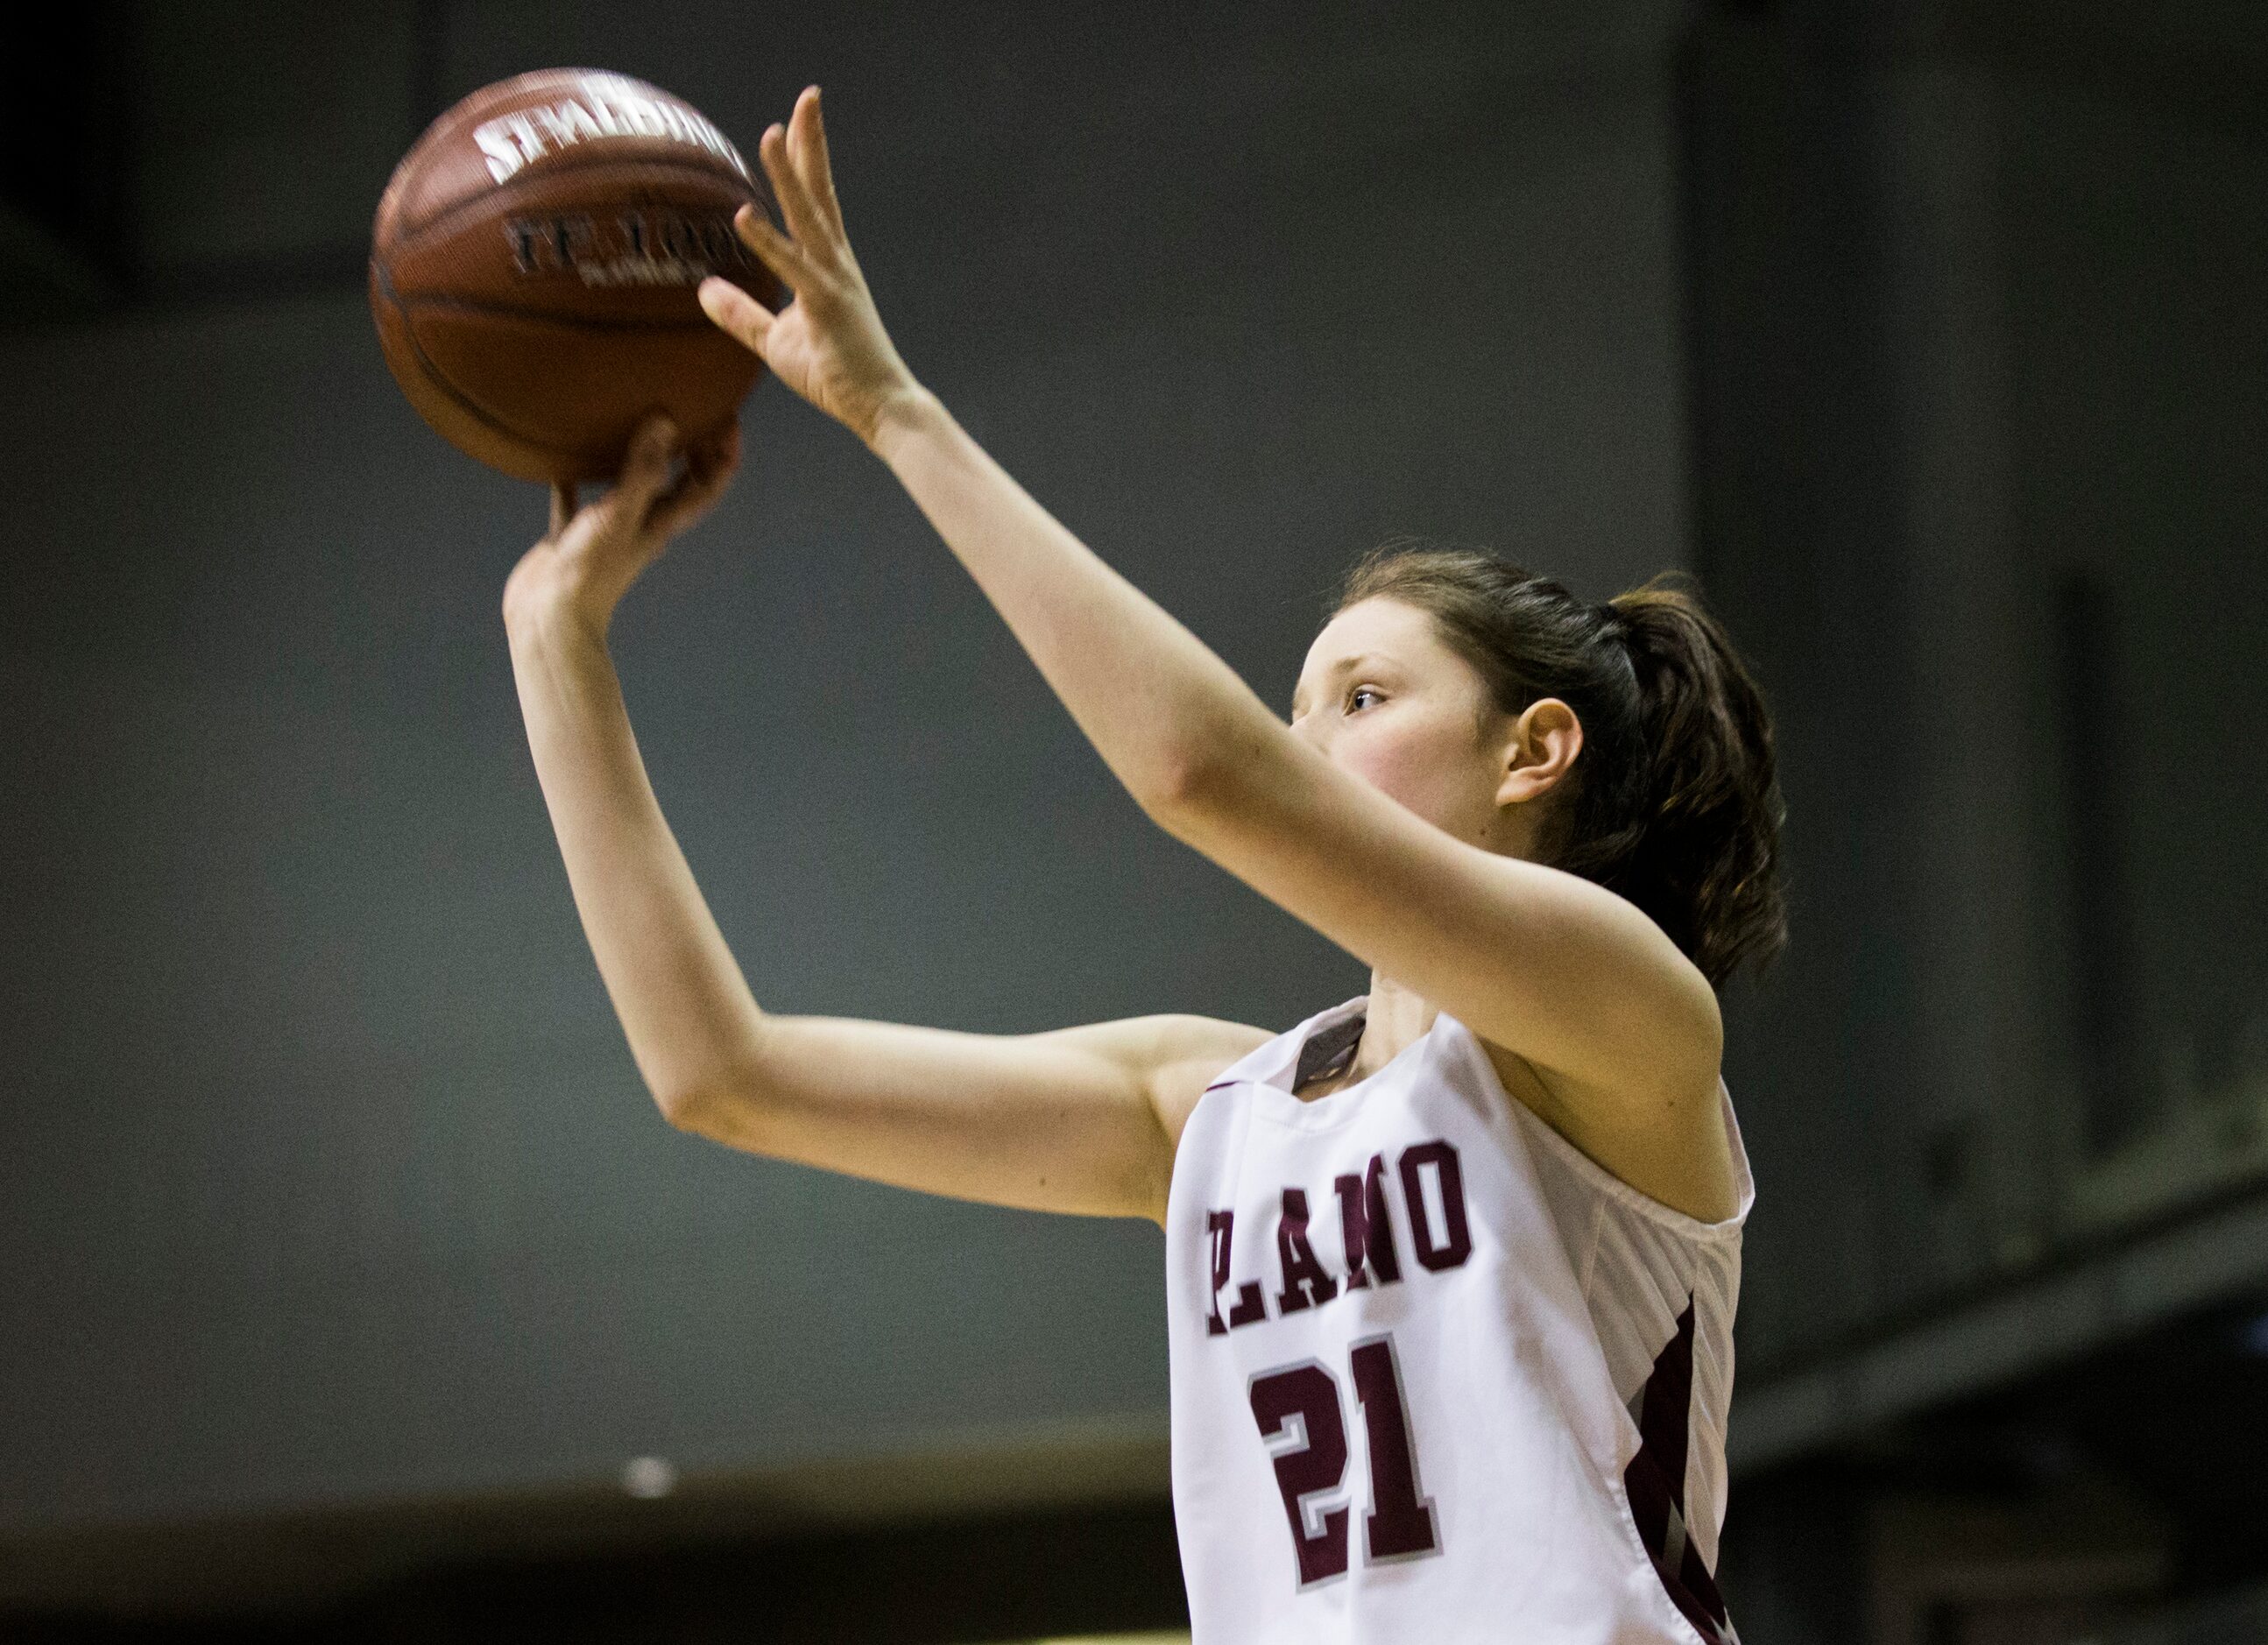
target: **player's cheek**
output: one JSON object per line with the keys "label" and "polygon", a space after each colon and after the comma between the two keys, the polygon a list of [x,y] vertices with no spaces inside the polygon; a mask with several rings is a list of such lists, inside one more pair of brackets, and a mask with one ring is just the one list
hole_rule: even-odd
{"label": "player's cheek", "polygon": [[1454,774],[1446,757],[1450,751],[1438,745],[1440,739],[1405,732],[1395,735],[1375,734],[1359,739],[1345,753],[1347,764],[1374,786],[1419,815],[1439,821],[1443,818],[1453,797]]}

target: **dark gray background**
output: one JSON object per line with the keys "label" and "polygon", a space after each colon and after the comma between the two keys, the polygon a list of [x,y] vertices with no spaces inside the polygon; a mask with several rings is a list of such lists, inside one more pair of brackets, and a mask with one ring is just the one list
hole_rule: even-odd
{"label": "dark gray background", "polygon": [[[1690,566],[1763,677],[1781,737],[1793,948],[1767,978],[1728,991],[1728,1076],[1760,1179],[1742,1304],[1725,1582],[1751,1640],[2036,1640],[2268,1578],[2268,1494],[2242,1488],[2268,1439],[2268,559],[2267,11],[2251,2],[1727,0],[1131,8],[643,5],[101,0],[63,17],[68,45],[0,52],[1,718],[0,1001],[0,1596],[173,1602],[225,1574],[248,1596],[500,1543],[585,1550],[606,1525],[777,1530],[1071,1504],[1142,1516],[1169,1605],[1160,1241],[1151,1227],[997,1212],[754,1160],[670,1131],[642,1091],[582,938],[526,754],[497,605],[543,499],[461,459],[416,421],[385,372],[359,290],[371,209],[424,121],[481,84],[538,65],[617,68],[681,93],[747,145],[817,79],[858,251],[907,357],[1035,495],[1282,707],[1331,582],[1364,547],[1403,531],[1491,544],[1601,598],[1668,564]],[[881,466],[773,385],[753,398],[738,489],[625,603],[615,647],[655,788],[762,1004],[1009,1032],[1172,1009],[1282,1027],[1366,986],[1360,967],[1145,821]],[[618,1472],[643,1454],[683,1471],[674,1502],[626,1502]],[[77,123],[40,124],[50,82],[79,91]]]}

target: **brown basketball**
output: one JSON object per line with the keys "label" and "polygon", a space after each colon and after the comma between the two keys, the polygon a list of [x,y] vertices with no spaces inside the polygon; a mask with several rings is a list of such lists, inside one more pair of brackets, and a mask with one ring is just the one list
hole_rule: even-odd
{"label": "brown basketball", "polygon": [[387,362],[414,408],[458,448],[510,475],[530,480],[591,480],[615,474],[634,428],[649,411],[666,410],[688,439],[728,422],[762,370],[758,358],[706,319],[695,293],[704,275],[721,274],[776,308],[779,285],[732,231],[735,209],[750,202],[779,221],[768,186],[718,129],[685,103],[647,84],[597,70],[553,70],[523,75],[477,91],[438,118],[399,165],[377,208],[369,278],[371,303]]}

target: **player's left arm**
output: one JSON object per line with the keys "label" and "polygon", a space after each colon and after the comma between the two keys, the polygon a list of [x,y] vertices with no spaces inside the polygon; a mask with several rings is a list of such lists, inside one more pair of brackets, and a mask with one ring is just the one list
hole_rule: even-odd
{"label": "player's left arm", "polygon": [[1102,562],[1024,491],[914,378],[888,340],[843,231],[814,89],[759,144],[791,232],[744,211],[741,233],[794,293],[793,304],[774,315],[727,282],[705,282],[701,296],[711,317],[758,352],[789,386],[849,426],[884,459],[998,610],[1113,773],[1160,825],[1340,945],[1547,1075],[1576,1139],[1636,1186],[1673,1203],[1696,1199],[1683,1162],[1723,1152],[1715,1097],[1722,1032],[1713,989],[1690,960],[1631,903],[1576,876],[1486,851],[1450,836],[1307,746],[1196,635]]}

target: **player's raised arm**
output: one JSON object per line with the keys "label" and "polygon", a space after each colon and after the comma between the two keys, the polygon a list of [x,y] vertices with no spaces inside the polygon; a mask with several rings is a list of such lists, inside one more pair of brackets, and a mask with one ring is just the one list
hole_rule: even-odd
{"label": "player's raised arm", "polygon": [[[699,294],[710,316],[759,352],[784,383],[850,427],[883,458],[1001,615],[1100,755],[1154,820],[1355,956],[1535,1066],[1559,1077],[1588,1135],[1639,1142],[1657,1155],[1669,1135],[1679,1157],[1723,1149],[1714,1108],[1721,1030],[1711,982],[1647,916],[1618,895],[1575,875],[1454,838],[1304,742],[1188,628],[1121,576],[1022,489],[913,378],[885,334],[844,231],[834,189],[816,88],[800,96],[789,122],[766,129],[758,152],[783,208],[787,234],[746,209],[735,219],[745,239],[793,292],[793,303],[775,314],[728,281],[706,279]],[[1504,780],[1508,804],[1541,793],[1565,776],[1581,745],[1572,726],[1524,742]],[[1686,1198],[1680,1169],[1646,1184]]]}
{"label": "player's raised arm", "polygon": [[672,1124],[736,1147],[929,1192],[1038,1209],[1162,1218],[1174,1135],[1206,1078],[1267,1037],[1258,1030],[1196,1017],[1160,1016],[1028,1035],[989,1035],[842,1018],[773,1016],[758,1008],[659,808],[638,753],[604,638],[616,602],[670,539],[708,510],[730,479],[737,450],[733,430],[690,451],[674,478],[671,430],[658,422],[641,432],[620,484],[583,510],[556,494],[551,531],[522,558],[506,584],[504,606],[516,679],[535,764],[583,924],[642,1076]]}

